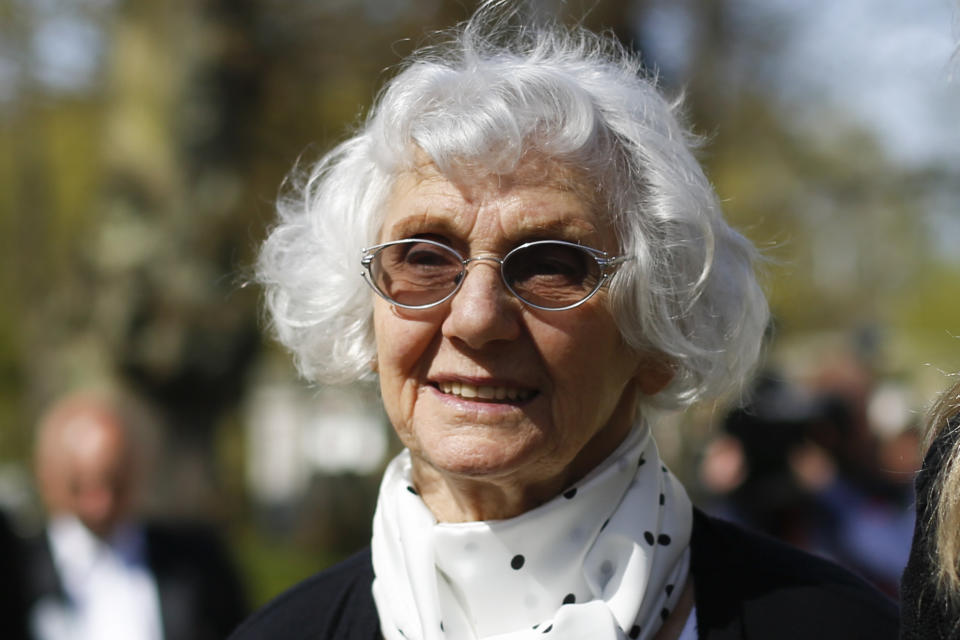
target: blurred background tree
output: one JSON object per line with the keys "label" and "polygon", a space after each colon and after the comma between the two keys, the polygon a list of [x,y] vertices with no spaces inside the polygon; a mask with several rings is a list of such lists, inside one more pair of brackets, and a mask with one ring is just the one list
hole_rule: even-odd
{"label": "blurred background tree", "polygon": [[[306,470],[292,524],[313,561],[288,556],[292,545],[269,543],[259,536],[249,491],[249,400],[267,381],[292,380],[292,368],[262,334],[257,292],[242,286],[256,246],[272,218],[272,202],[284,175],[301,156],[307,161],[329,149],[359,119],[393,66],[434,32],[466,18],[476,3],[453,0],[0,0],[0,502],[24,510],[31,502],[26,481],[32,426],[45,403],[72,386],[114,379],[142,394],[159,410],[164,431],[163,478],[157,500],[168,513],[217,518],[235,531],[261,598],[318,565],[317,552],[362,545],[376,473],[353,482],[366,501],[350,510],[315,488],[325,476]],[[855,334],[880,374],[904,377],[924,400],[945,383],[939,371],[960,369],[960,298],[956,295],[960,265],[958,82],[940,73],[940,86],[918,96],[947,117],[914,119],[911,132],[886,129],[828,83],[857,90],[856,59],[824,30],[818,56],[810,53],[810,33],[833,24],[859,46],[883,37],[895,16],[866,25],[823,0],[798,8],[755,0],[540,0],[530,5],[545,16],[609,31],[642,54],[669,93],[685,92],[689,120],[710,141],[701,155],[733,221],[771,257],[766,277],[777,322],[777,342],[771,358],[799,367]],[[925,62],[946,70],[952,45],[947,29],[941,41],[922,40]],[[329,532],[322,513],[348,524],[343,535]],[[913,16],[950,10],[929,0]],[[905,96],[892,94],[877,101],[896,111]],[[919,93],[915,84],[893,82],[891,92]],[[343,486],[342,474],[330,473],[325,482]],[[696,452],[696,440],[676,451]]]}

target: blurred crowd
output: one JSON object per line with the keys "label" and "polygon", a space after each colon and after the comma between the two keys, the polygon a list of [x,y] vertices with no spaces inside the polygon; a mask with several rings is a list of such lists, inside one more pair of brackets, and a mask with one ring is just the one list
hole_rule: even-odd
{"label": "blurred crowd", "polygon": [[833,560],[863,575],[895,599],[901,574],[907,562],[914,525],[913,480],[919,467],[922,435],[907,390],[894,381],[878,379],[863,362],[851,357],[833,359],[808,380],[795,380],[773,369],[764,370],[757,378],[746,404],[727,413],[720,427],[704,449],[697,469],[707,510],[756,529]]}

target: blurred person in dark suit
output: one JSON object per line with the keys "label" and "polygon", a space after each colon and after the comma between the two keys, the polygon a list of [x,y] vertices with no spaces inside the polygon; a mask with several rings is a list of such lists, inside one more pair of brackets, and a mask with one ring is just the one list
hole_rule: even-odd
{"label": "blurred person in dark suit", "polygon": [[137,491],[147,459],[136,435],[136,421],[120,402],[87,393],[70,396],[55,404],[40,422],[36,441],[35,467],[39,489],[50,518],[41,536],[28,540],[25,558],[26,597],[31,631],[35,640],[84,639],[204,640],[225,637],[248,611],[239,579],[219,538],[205,528],[142,522],[134,516]]}
{"label": "blurred person in dark suit", "polygon": [[27,638],[25,608],[22,599],[23,589],[21,563],[22,552],[20,541],[13,531],[5,514],[0,510],[0,637],[9,640],[22,640]]}

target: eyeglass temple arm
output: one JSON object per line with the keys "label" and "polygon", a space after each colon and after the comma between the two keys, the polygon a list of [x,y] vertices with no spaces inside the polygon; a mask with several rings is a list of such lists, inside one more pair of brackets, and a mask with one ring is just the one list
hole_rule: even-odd
{"label": "eyeglass temple arm", "polygon": [[634,256],[618,256],[610,258],[602,257],[598,258],[598,261],[603,268],[614,267],[619,265],[623,263],[634,259]]}

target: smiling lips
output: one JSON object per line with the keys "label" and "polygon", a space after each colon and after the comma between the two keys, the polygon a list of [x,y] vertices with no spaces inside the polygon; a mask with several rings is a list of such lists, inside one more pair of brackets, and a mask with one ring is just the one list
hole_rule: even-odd
{"label": "smiling lips", "polygon": [[531,398],[537,393],[533,390],[502,386],[474,385],[466,382],[454,381],[437,382],[437,388],[444,393],[466,399],[478,399],[488,401],[522,402]]}

